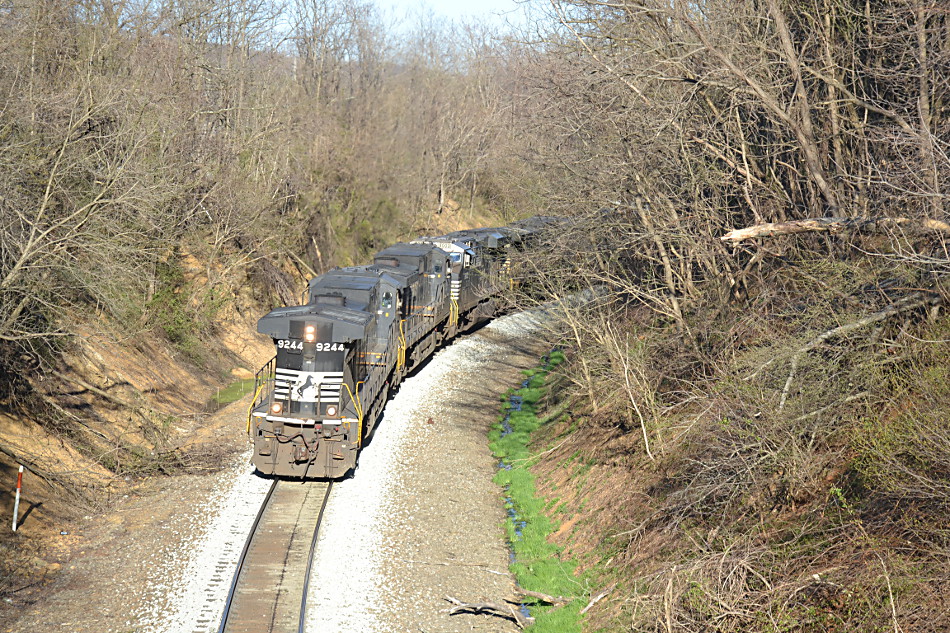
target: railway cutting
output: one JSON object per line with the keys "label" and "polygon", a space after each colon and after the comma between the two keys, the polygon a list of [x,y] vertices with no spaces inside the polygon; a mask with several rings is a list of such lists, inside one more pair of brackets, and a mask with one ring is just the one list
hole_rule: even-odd
{"label": "railway cutting", "polygon": [[219,633],[302,633],[305,618],[308,581],[320,525],[332,484],[326,481],[274,481],[256,518],[236,571],[222,617]]}

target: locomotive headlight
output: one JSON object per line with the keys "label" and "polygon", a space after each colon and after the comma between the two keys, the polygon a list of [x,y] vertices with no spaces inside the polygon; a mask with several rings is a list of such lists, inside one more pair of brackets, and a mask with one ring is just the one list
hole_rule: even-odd
{"label": "locomotive headlight", "polygon": [[274,402],[271,406],[271,412],[274,414],[279,414],[281,413],[283,408],[283,404],[280,402]]}
{"label": "locomotive headlight", "polygon": [[335,416],[337,413],[337,408],[338,407],[330,405],[332,406],[328,406],[326,412],[328,416]]}
{"label": "locomotive headlight", "polygon": [[310,342],[315,342],[315,326],[311,325],[307,325],[305,328],[304,337],[305,341]]}

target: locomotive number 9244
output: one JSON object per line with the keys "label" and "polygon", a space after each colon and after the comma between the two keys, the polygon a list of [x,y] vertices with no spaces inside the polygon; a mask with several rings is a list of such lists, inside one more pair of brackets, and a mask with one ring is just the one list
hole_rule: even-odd
{"label": "locomotive number 9244", "polygon": [[[300,340],[280,339],[277,343],[277,348],[295,352],[302,351],[304,343]],[[346,348],[344,343],[325,343],[320,342],[314,343],[315,351],[319,352],[334,351],[345,351]]]}

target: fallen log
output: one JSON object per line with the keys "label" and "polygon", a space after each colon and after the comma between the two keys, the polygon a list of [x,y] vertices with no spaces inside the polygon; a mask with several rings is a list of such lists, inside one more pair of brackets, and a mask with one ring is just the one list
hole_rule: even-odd
{"label": "fallen log", "polygon": [[523,629],[534,623],[534,618],[522,614],[519,607],[508,603],[503,604],[491,602],[475,603],[464,603],[457,599],[451,596],[446,596],[445,600],[449,602],[455,606],[448,611],[449,615],[454,615],[462,613],[481,614],[493,615],[514,621],[519,628]]}
{"label": "fallen log", "polygon": [[899,229],[903,231],[920,233],[934,231],[950,235],[950,224],[934,219],[916,219],[901,217],[895,218],[837,217],[815,218],[778,223],[765,223],[731,231],[720,237],[720,241],[737,243],[748,239],[809,232],[825,232],[834,233],[859,230],[873,232],[884,232]]}
{"label": "fallen log", "polygon": [[554,597],[544,593],[527,590],[520,588],[516,588],[516,592],[522,595],[534,598],[542,602],[555,606],[563,606],[574,600],[571,598],[567,598],[562,596]]}

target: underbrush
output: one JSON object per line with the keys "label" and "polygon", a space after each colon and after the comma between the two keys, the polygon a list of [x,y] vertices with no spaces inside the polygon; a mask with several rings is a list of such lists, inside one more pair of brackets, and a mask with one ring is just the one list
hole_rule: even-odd
{"label": "underbrush", "polygon": [[163,332],[170,342],[191,361],[201,368],[209,363],[209,349],[208,340],[218,324],[222,310],[229,301],[230,289],[223,285],[219,287],[207,283],[201,284],[188,278],[178,254],[174,253],[167,261],[159,263],[156,268],[156,289],[146,303],[143,318],[153,326]]}
{"label": "underbrush", "polygon": [[866,309],[816,291],[809,299],[794,305],[765,297],[753,309],[694,325],[710,346],[697,352],[670,328],[633,318],[614,328],[624,354],[594,346],[560,370],[546,407],[571,411],[537,430],[527,456],[538,492],[548,501],[545,513],[561,527],[551,539],[564,555],[576,558],[593,594],[605,587],[610,593],[586,615],[585,630],[684,631],[940,631],[950,629],[950,425],[950,373],[950,319],[918,312],[810,343],[880,307],[869,300]]}

